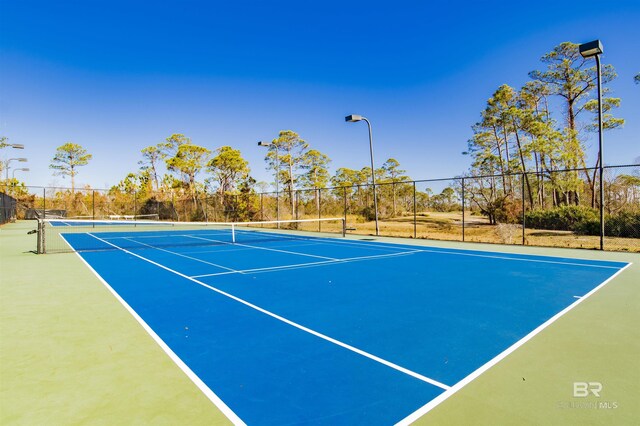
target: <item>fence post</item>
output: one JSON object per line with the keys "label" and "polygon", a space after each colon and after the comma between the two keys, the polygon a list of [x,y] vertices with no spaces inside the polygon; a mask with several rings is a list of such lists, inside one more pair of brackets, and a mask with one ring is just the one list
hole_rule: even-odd
{"label": "fence post", "polygon": [[217,207],[219,196],[219,194],[215,193],[214,196],[212,206],[213,204],[213,221],[219,221],[219,217],[217,211]]}
{"label": "fence post", "polygon": [[462,242],[465,242],[465,178],[461,178],[462,194]]}
{"label": "fence post", "polygon": [[414,235],[414,239],[418,238],[417,237],[417,212],[416,191],[416,183],[417,182],[413,181],[413,215]]}
{"label": "fence post", "polygon": [[92,220],[95,221],[95,190],[92,190]]}
{"label": "fence post", "polygon": [[263,221],[264,221],[264,217],[263,202],[263,193],[260,193],[260,220]]}
{"label": "fence post", "polygon": [[[321,188],[319,188],[317,189],[318,193],[318,219],[321,219],[321,207],[322,203]],[[321,232],[321,221],[319,221],[318,224],[318,232]]]}
{"label": "fence post", "polygon": [[[602,152],[600,152],[599,182],[599,208],[600,230],[600,250],[604,250],[605,225],[604,206],[604,186],[603,175]],[[602,135],[602,131],[600,131],[600,135]],[[602,144],[599,146],[602,147]]]}
{"label": "fence post", "polygon": [[[179,217],[177,211],[175,204],[175,194],[173,190],[172,190],[171,194],[171,198],[172,210],[173,210],[172,214],[172,218],[174,218],[174,220],[178,220],[177,218]],[[174,215],[175,212],[175,217]]]}
{"label": "fence post", "polygon": [[526,175],[524,171],[521,176],[521,181],[522,181],[521,185],[522,199],[522,219],[521,217],[522,223],[522,245],[525,245],[525,189],[525,179]]}
{"label": "fence post", "polygon": [[43,187],[43,218],[46,219],[46,189],[47,188]]}
{"label": "fence post", "polygon": [[207,213],[208,207],[208,195],[206,187],[205,186],[204,193],[204,202],[202,202],[202,209],[205,220],[205,222],[208,222],[208,211]]}
{"label": "fence post", "polygon": [[[343,194],[344,212],[344,220],[345,226],[346,228],[347,215],[348,211],[347,210],[347,186],[343,187]],[[346,234],[346,229],[345,232]]]}

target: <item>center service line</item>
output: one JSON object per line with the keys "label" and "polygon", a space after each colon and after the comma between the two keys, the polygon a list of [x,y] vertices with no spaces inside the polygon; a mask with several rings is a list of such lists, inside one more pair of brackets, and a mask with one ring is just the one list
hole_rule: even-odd
{"label": "center service line", "polygon": [[186,279],[234,300],[256,310],[294,327],[337,345],[382,364],[413,377],[422,381],[438,387],[446,391],[450,389],[450,387],[440,382],[422,375],[362,350],[316,331],[269,311],[240,298],[181,273],[149,259],[113,244],[90,233],[86,234],[126,253]]}

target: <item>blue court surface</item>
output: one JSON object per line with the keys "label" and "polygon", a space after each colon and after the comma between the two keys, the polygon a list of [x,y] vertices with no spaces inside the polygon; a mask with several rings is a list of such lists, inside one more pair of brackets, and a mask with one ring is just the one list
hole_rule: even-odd
{"label": "blue court surface", "polygon": [[254,244],[239,231],[236,244],[222,243],[224,231],[206,230],[176,232],[98,232],[62,235],[76,249],[98,245],[110,249],[78,253],[198,386],[233,422],[266,425],[321,424],[391,424],[409,421],[411,414],[436,404],[513,349],[625,267],[626,263],[435,248],[335,238],[269,239]]}

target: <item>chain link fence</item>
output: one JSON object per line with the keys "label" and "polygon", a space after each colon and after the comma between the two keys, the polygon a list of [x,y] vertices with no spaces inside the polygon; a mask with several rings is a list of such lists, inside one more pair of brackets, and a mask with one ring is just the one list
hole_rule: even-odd
{"label": "chain link fence", "polygon": [[0,225],[16,219],[16,214],[17,200],[14,198],[0,191]]}
{"label": "chain link fence", "polygon": [[[230,222],[328,218],[346,218],[348,233],[366,236],[376,235],[376,212],[374,204],[374,191],[376,195],[379,235],[411,238],[522,245],[600,249],[600,215],[598,170],[592,168],[558,171],[536,171],[503,175],[475,176],[400,182],[383,182],[374,186],[368,185],[258,193],[253,191],[235,194],[201,193],[181,189],[169,192],[124,192],[114,188],[110,190],[30,187],[17,185],[0,187],[0,191],[15,200],[12,215],[20,219],[55,217],[90,219],[147,219],[181,221]],[[603,184],[604,250],[640,252],[640,165],[605,166]]]}

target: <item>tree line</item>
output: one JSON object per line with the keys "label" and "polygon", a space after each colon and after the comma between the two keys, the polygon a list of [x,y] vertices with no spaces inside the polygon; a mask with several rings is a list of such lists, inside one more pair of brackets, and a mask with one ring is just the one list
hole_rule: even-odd
{"label": "tree line", "polygon": [[[596,85],[596,71],[592,63],[580,57],[577,44],[564,42],[540,58],[543,68],[529,72],[530,80],[518,89],[505,84],[499,86],[488,100],[478,122],[473,125],[466,152],[473,160],[469,169],[463,176],[467,183],[465,196],[474,207],[489,217],[492,223],[498,220],[508,220],[516,197],[524,197],[531,208],[586,204],[596,208],[596,170],[599,156],[589,165],[584,146],[590,135],[597,130],[598,104],[593,95]],[[110,189],[111,193],[137,194],[165,198],[177,191],[197,202],[197,194],[214,193],[221,195],[269,192],[269,185],[255,180],[251,175],[251,169],[239,150],[225,145],[213,150],[195,143],[187,135],[175,133],[157,144],[143,148],[140,154],[139,169],[130,173]],[[275,186],[284,194],[292,215],[297,211],[293,191],[302,188],[311,188],[318,212],[320,208],[320,190],[328,187],[349,188],[333,192],[362,201],[363,210],[369,204],[367,187],[371,182],[371,167],[356,169],[339,167],[332,176],[328,170],[332,159],[313,147],[293,130],[282,130],[267,146],[264,159],[267,169],[273,173]],[[412,194],[412,186],[405,183],[411,179],[395,158],[389,158],[375,173],[377,182],[386,188],[389,183],[390,216],[402,210],[398,204]],[[57,148],[50,165],[55,175],[70,178],[72,194],[76,189],[75,179],[80,169],[91,161],[92,155],[81,145],[68,142]],[[625,120],[615,116],[613,111],[620,106],[620,98],[613,97],[608,85],[617,77],[613,66],[605,63],[602,68],[604,131],[620,128]],[[453,208],[462,196],[461,184],[454,184],[435,195],[428,189],[415,193],[419,200],[433,200],[431,207],[441,209]],[[640,73],[633,79],[640,84]],[[0,147],[7,146],[5,137]]]}
{"label": "tree line", "polygon": [[[591,135],[598,132],[598,104],[595,94],[597,87],[597,75],[594,61],[582,58],[576,43],[563,42],[541,57],[543,68],[529,72],[530,79],[520,89],[504,84],[498,87],[487,101],[480,120],[472,126],[473,135],[468,142],[467,154],[473,159],[470,169],[464,174],[469,184],[467,193],[472,203],[493,220],[513,220],[518,209],[514,207],[514,199],[524,199],[531,208],[554,208],[567,205],[597,207],[597,171],[600,155],[589,163],[584,148]],[[621,99],[612,95],[609,85],[617,76],[612,64],[602,64],[603,100],[602,104],[603,130],[607,132],[623,127],[624,119],[615,116],[615,111],[620,105]],[[640,74],[634,77],[636,83],[640,82]]]}

